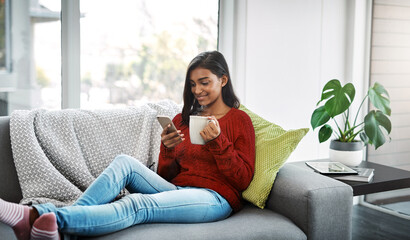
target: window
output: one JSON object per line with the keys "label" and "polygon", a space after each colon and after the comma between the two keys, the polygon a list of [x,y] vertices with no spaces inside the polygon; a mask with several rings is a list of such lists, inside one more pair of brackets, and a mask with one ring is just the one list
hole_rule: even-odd
{"label": "window", "polygon": [[61,105],[61,78],[60,15],[60,6],[59,1],[47,0],[35,0],[31,1],[21,0],[13,0],[10,8],[10,23],[13,31],[10,31],[12,43],[10,46],[12,55],[10,60],[13,64],[12,69],[6,74],[0,74],[0,85],[7,86],[0,89],[0,115],[8,115],[15,110],[22,109],[30,109],[42,107],[50,109],[58,109]]}
{"label": "window", "polygon": [[39,107],[50,109],[61,109],[61,23],[60,19],[61,5],[59,1],[47,0],[40,0],[39,2],[31,1],[30,14],[32,26],[33,46],[33,70],[34,78],[35,80],[32,85],[33,98],[29,99],[32,108]]}
{"label": "window", "polygon": [[81,108],[88,108],[92,109],[106,107],[136,105],[149,101],[155,101],[166,98],[182,103],[182,94],[186,69],[190,60],[200,52],[217,49],[218,0],[179,0],[175,1],[161,0],[119,0],[114,3],[110,0],[101,0],[97,2],[92,0],[80,0],[81,22]]}
{"label": "window", "polygon": [[[0,4],[0,72],[7,68],[7,50],[8,43],[12,42],[10,52],[14,53],[10,60],[14,65],[11,74],[0,74],[0,115],[9,115],[13,110],[39,108],[60,109],[62,105],[66,107],[90,109],[120,107],[168,98],[178,102],[182,102],[182,90],[186,68],[190,60],[201,51],[217,49],[219,0],[119,0],[115,1],[105,0],[96,1],[88,0],[57,1],[53,0],[13,0],[13,8],[9,8],[12,30],[9,42],[6,37],[1,37],[2,31],[7,31],[7,4],[11,0],[2,0]],[[68,43],[67,36],[78,36],[79,44],[73,46]],[[80,21],[74,18],[73,10],[80,15]],[[73,62],[81,65],[72,72]],[[67,56],[67,52],[74,53],[75,57]],[[62,14],[69,17],[61,19]],[[67,73],[71,74],[68,80]]]}
{"label": "window", "polygon": [[[368,161],[374,162],[399,168],[406,170],[410,170],[410,95],[409,97],[410,88],[410,2],[403,1],[375,0],[373,8],[373,19],[372,36],[370,85],[378,82],[384,86],[390,94],[392,114],[391,119],[392,125],[391,142],[382,146],[378,149],[368,148]],[[393,208],[395,203],[402,201],[410,201],[410,189],[405,189],[383,193],[367,195],[365,200],[375,204],[391,204],[385,208]]]}

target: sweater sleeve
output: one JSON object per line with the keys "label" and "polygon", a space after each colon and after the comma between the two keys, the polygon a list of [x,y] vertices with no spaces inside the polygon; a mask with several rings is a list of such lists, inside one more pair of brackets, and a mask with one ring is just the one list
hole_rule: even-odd
{"label": "sweater sleeve", "polygon": [[215,139],[207,143],[206,145],[208,149],[213,155],[216,161],[219,170],[234,187],[240,191],[245,190],[248,186],[253,177],[255,160],[255,135],[253,126],[251,121],[248,117],[244,119],[237,119],[233,121],[234,135],[233,143],[222,133]]}
{"label": "sweater sleeve", "polygon": [[176,153],[175,149],[169,149],[167,148],[161,143],[159,158],[158,163],[157,173],[167,181],[171,181],[180,171],[180,167],[176,160]]}

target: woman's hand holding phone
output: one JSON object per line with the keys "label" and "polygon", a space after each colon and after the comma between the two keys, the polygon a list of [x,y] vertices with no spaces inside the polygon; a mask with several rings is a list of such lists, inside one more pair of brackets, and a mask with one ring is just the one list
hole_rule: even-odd
{"label": "woman's hand holding phone", "polygon": [[183,141],[185,140],[184,135],[183,133],[182,135],[180,130],[169,132],[170,127],[171,129],[171,124],[170,124],[164,128],[161,135],[161,140],[165,147],[169,148],[173,148]]}
{"label": "woman's hand holding phone", "polygon": [[163,128],[163,130],[161,134],[161,140],[165,147],[169,148],[173,148],[183,141],[185,140],[184,135],[185,134],[181,134],[181,131],[176,129],[175,125],[174,125],[169,117],[165,116],[157,116],[157,118],[159,122]]}

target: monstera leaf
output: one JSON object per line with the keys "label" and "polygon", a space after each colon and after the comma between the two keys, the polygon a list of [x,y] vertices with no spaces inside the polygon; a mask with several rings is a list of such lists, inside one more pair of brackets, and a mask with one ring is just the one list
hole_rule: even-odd
{"label": "monstera leaf", "polygon": [[366,116],[364,120],[365,125],[364,127],[365,133],[369,139],[369,143],[373,144],[375,146],[375,150],[386,142],[385,135],[381,128],[382,126],[388,134],[390,134],[391,130],[391,123],[389,119],[386,115],[384,115],[382,111],[376,110],[371,110]]}
{"label": "monstera leaf", "polygon": [[[391,113],[389,95],[386,89],[381,85],[377,83],[375,83],[373,87],[368,90],[369,98],[371,102],[376,108],[380,110],[385,114],[389,116],[391,115]],[[383,96],[384,93],[388,97]]]}
{"label": "monstera leaf", "polygon": [[311,125],[314,131],[315,128],[320,126],[326,123],[330,120],[330,117],[326,110],[324,106],[321,106],[314,111],[311,117]]}
{"label": "monstera leaf", "polygon": [[342,87],[339,80],[333,79],[328,82],[324,87],[322,93],[321,99],[318,104],[323,101],[327,100],[324,106],[325,106],[326,111],[330,117],[334,117],[342,113],[348,109],[353,101],[355,94],[355,89],[352,83],[348,83]]}
{"label": "monstera leaf", "polygon": [[333,131],[330,125],[326,124],[319,130],[318,138],[319,136],[319,142],[321,143],[327,141],[331,136]]}

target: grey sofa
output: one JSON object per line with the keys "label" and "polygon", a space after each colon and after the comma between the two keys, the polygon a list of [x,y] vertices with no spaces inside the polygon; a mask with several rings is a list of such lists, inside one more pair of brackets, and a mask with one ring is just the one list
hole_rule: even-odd
{"label": "grey sofa", "polygon": [[[258,240],[269,239],[311,239],[322,240],[351,239],[352,190],[350,186],[332,179],[303,169],[293,165],[284,165],[279,172],[270,195],[265,209],[260,209],[250,204],[246,204],[244,209],[225,220],[217,222],[197,224],[146,224],[134,226],[112,234],[96,237],[89,239],[148,239],[152,240],[159,239],[185,239],[189,240],[198,239],[254,239]],[[19,202],[22,196],[12,156],[9,127],[9,117],[0,117],[0,197],[8,201]],[[0,239],[15,239],[12,229],[0,222]]]}

